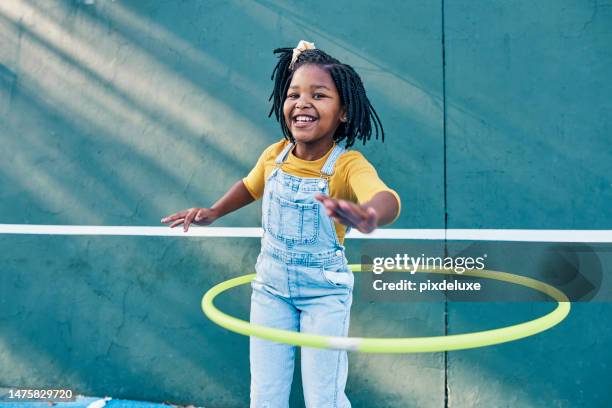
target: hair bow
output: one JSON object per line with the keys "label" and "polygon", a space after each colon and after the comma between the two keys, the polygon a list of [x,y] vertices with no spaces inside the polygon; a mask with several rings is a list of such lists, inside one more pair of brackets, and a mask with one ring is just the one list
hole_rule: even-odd
{"label": "hair bow", "polygon": [[295,63],[299,55],[304,51],[308,49],[316,49],[315,44],[313,43],[302,40],[300,40],[297,46],[293,50],[293,54],[291,62],[288,68],[292,70]]}

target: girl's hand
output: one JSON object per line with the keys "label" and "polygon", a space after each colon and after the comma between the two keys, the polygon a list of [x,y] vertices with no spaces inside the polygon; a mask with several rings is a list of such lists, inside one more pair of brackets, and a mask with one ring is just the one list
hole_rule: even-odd
{"label": "girl's hand", "polygon": [[184,232],[187,232],[190,225],[192,223],[203,226],[212,224],[218,217],[218,216],[215,210],[208,208],[190,208],[165,217],[161,219],[162,224],[174,221],[170,226],[171,229],[178,225],[184,224]]}
{"label": "girl's hand", "polygon": [[363,233],[369,233],[378,227],[378,217],[374,208],[360,205],[344,200],[337,200],[322,194],[316,194],[315,198],[324,204],[327,210],[327,214],[339,223],[356,228]]}

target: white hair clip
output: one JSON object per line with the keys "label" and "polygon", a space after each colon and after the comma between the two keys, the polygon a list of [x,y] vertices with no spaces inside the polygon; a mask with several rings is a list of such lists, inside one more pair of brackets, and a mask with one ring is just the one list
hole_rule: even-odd
{"label": "white hair clip", "polygon": [[304,51],[308,49],[316,49],[315,44],[313,43],[302,40],[300,40],[297,46],[293,50],[293,54],[291,62],[289,66],[289,69],[293,70],[293,67],[299,55]]}

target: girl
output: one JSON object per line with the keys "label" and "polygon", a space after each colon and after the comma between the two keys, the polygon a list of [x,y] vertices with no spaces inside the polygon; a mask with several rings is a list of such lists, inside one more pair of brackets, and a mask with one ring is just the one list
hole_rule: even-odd
{"label": "girl", "polygon": [[[264,232],[256,265],[256,277],[252,282],[250,321],[270,327],[333,336],[347,336],[354,281],[354,277],[347,265],[343,243],[347,230],[352,227],[367,233],[398,218],[400,208],[399,196],[379,179],[374,168],[360,153],[344,149],[337,143],[344,141],[347,148],[359,139],[364,145],[371,136],[373,122],[378,139],[379,126],[384,140],[382,125],[367,97],[360,77],[351,67],[342,63],[305,41],[300,41],[297,48],[276,48],[279,60],[272,74],[275,84],[272,94],[273,105],[271,111],[280,123],[284,139],[266,148],[247,177],[239,181],[210,208],[190,208],[162,219],[162,223],[172,222],[171,227],[183,224],[186,232],[191,224],[208,225],[220,217],[262,197],[262,225]],[[250,337],[251,407],[288,407],[294,368],[295,346]],[[344,390],[348,371],[347,351],[302,347],[301,352],[302,382],[306,407],[351,407]]]}

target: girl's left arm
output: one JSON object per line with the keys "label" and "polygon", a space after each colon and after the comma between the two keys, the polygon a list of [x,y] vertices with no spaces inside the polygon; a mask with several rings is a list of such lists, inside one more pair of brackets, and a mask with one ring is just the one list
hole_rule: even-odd
{"label": "girl's left arm", "polygon": [[398,216],[399,208],[399,203],[394,195],[387,191],[381,191],[373,196],[371,200],[363,204],[364,207],[372,207],[376,212],[378,217],[377,224],[378,226],[390,224]]}

